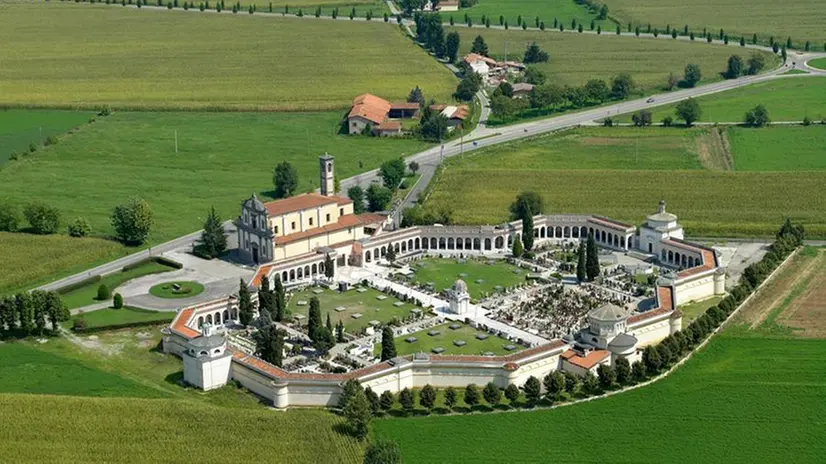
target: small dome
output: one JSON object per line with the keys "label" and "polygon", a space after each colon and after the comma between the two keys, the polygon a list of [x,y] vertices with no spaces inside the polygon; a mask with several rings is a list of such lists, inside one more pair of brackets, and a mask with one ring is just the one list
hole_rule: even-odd
{"label": "small dome", "polygon": [[615,305],[608,303],[592,311],[589,315],[591,319],[599,321],[616,321],[625,319],[627,316],[626,312],[621,308]]}
{"label": "small dome", "polygon": [[262,212],[266,210],[265,205],[260,201],[254,192],[251,197],[244,202],[244,206],[249,209],[256,211]]}
{"label": "small dome", "polygon": [[637,338],[632,335],[625,333],[623,333],[616,336],[608,345],[609,350],[615,351],[616,350],[623,350],[631,348],[635,346],[638,342]]}
{"label": "small dome", "polygon": [[467,284],[461,279],[457,279],[453,285],[453,291],[457,293],[468,293]]}

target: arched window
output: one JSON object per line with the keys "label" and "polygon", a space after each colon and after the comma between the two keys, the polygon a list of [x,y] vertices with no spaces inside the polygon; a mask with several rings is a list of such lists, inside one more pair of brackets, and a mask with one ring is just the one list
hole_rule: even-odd
{"label": "arched window", "polygon": [[204,319],[203,317],[199,317],[198,322],[198,326],[199,330],[203,325],[204,323]]}
{"label": "arched window", "polygon": [[450,251],[451,250],[455,249],[454,237],[449,237],[447,240],[447,247]]}
{"label": "arched window", "polygon": [[420,248],[420,238],[417,237],[415,240],[415,250],[419,250]]}
{"label": "arched window", "polygon": [[484,243],[484,249],[487,250],[491,250],[491,239],[489,238],[485,238]]}

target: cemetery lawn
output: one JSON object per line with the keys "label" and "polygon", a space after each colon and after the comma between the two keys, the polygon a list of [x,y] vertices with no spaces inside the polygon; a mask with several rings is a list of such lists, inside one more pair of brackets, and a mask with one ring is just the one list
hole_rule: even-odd
{"label": "cemetery lawn", "polygon": [[[720,122],[739,123],[743,121],[745,113],[760,104],[765,105],[772,121],[802,121],[806,115],[816,122],[826,117],[826,77],[818,76],[792,77],[762,82],[731,90],[699,97],[697,99],[702,111],[699,122]],[[652,120],[658,124],[666,115],[675,118],[675,105],[665,105],[651,109]],[[631,122],[631,114],[620,117],[623,122]]]}
{"label": "cemetery lawn", "polygon": [[[442,355],[481,355],[486,352],[490,352],[496,355],[506,355],[516,353],[524,349],[522,346],[486,332],[478,330],[468,325],[458,323],[461,327],[454,330],[449,327],[455,323],[450,322],[395,338],[396,353],[400,356],[421,352],[429,354],[437,354],[432,351],[433,348],[440,347],[444,349]],[[379,356],[381,352],[381,342],[374,346],[374,355]],[[457,340],[461,340],[467,343],[463,346],[456,346],[453,342]],[[476,335],[487,335],[486,340],[477,339]],[[406,338],[414,337],[418,340],[414,342],[407,342]],[[431,336],[427,333],[434,330],[440,333],[437,335]],[[504,347],[511,344],[515,349],[508,351]]]}
{"label": "cemetery lawn", "polygon": [[[520,15],[530,28],[536,26],[536,17],[545,22],[546,28],[552,28],[554,17],[564,24],[567,30],[570,26],[573,19],[582,24],[586,29],[590,26],[590,22],[598,16],[590,12],[586,6],[579,5],[574,2],[551,2],[539,0],[522,0],[518,2],[503,0],[482,0],[469,8],[462,8],[458,11],[441,13],[442,18],[446,23],[452,15],[456,23],[463,24],[465,13],[471,18],[474,24],[481,24],[482,16],[489,17],[492,26],[499,25],[499,17],[503,15],[510,28],[519,28],[517,21]],[[604,28],[612,28],[612,23],[608,21],[595,21]]]}
{"label": "cemetery lawn", "polygon": [[[325,288],[308,287],[298,292],[292,293],[289,297],[287,308],[293,315],[300,314],[305,317],[300,323],[306,326],[310,299],[315,296],[320,300],[322,323],[326,323],[327,313],[330,316],[333,326],[342,321],[348,333],[357,333],[370,325],[370,321],[378,321],[384,324],[389,322],[395,318],[401,319],[409,316],[412,309],[418,309],[425,313],[429,310],[420,308],[411,303],[404,303],[400,306],[394,306],[400,300],[371,288],[365,288],[365,292],[358,292],[356,287],[343,293]],[[347,308],[343,311],[336,311],[335,307]],[[321,294],[315,294],[313,290],[323,290]],[[353,318],[353,314],[361,314],[361,318]],[[305,301],[306,305],[299,305],[298,301]],[[382,296],[387,297],[382,300],[377,298]]]}
{"label": "cemetery lawn", "polygon": [[16,153],[20,156],[28,156],[30,143],[34,143],[39,147],[51,136],[59,137],[72,128],[86,123],[95,113],[89,112],[81,112],[54,110],[38,110],[0,109],[0,168],[6,163],[12,153]]}
{"label": "cemetery lawn", "polygon": [[458,80],[445,68],[405,37],[399,27],[383,24],[378,10],[374,22],[339,21],[224,13],[202,13],[180,10],[164,11],[62,2],[26,2],[14,0],[3,3],[0,18],[0,63],[1,104],[97,108],[106,104],[118,108],[162,109],[307,110],[345,110],[356,96],[367,91],[391,100],[405,100],[411,88],[419,85],[427,97],[442,102],[450,100]]}
{"label": "cemetery lawn", "polygon": [[478,299],[495,291],[495,286],[509,287],[526,282],[526,277],[530,271],[510,264],[502,260],[485,260],[468,258],[461,264],[458,258],[427,258],[410,263],[411,268],[415,273],[415,280],[420,284],[425,285],[431,282],[435,284],[435,290],[439,292],[452,286],[457,279],[465,280],[471,298]]}
{"label": "cemetery lawn", "polygon": [[[736,449],[737,460],[744,462],[816,462],[826,453],[826,431],[821,427],[804,427],[800,424],[821,424],[826,410],[826,365],[821,361],[826,354],[826,340],[763,338],[748,334],[740,335],[726,330],[686,364],[669,377],[650,386],[591,402],[550,410],[530,411],[508,414],[482,414],[378,420],[373,425],[373,437],[398,441],[404,462],[454,463],[489,462],[525,462],[539,459],[549,462],[614,462],[619,455],[628,462],[728,462]],[[571,433],[602,437],[603,447],[572,447],[567,440],[554,439]],[[455,446],[455,430],[464,430],[463,446]]]}
{"label": "cemetery lawn", "polygon": [[[806,148],[801,148],[799,157],[787,155],[785,161],[776,160],[776,153],[750,142],[733,143],[731,154],[710,136],[712,130],[681,133],[681,128],[588,128],[485,149],[463,159],[450,159],[435,181],[427,206],[450,206],[453,211],[453,222],[461,224],[496,224],[508,220],[508,206],[519,192],[533,189],[545,198],[546,214],[587,213],[599,214],[633,224],[640,224],[662,198],[667,201],[669,210],[676,213],[690,236],[772,236],[785,216],[802,222],[812,237],[826,237],[826,197],[819,195],[776,195],[792,185],[800,192],[818,192],[826,182],[826,172],[819,170],[824,165]],[[822,128],[809,126],[808,136],[795,138],[781,128],[736,131],[737,137],[774,137],[786,146],[784,153],[796,153],[798,142],[817,138]],[[740,171],[737,167],[740,159],[753,171]],[[724,171],[732,156],[735,171]],[[780,164],[793,172],[765,171],[779,168]],[[656,148],[672,144],[667,152]],[[562,152],[577,154],[563,159]],[[673,160],[674,168],[668,169],[668,159]],[[667,142],[670,133],[675,139]],[[697,169],[698,164],[707,168]]]}
{"label": "cemetery lawn", "polygon": [[130,280],[143,276],[160,273],[174,271],[175,269],[169,266],[152,261],[148,261],[130,269],[102,277],[100,281],[94,282],[79,288],[61,294],[61,298],[68,308],[72,309],[90,305],[101,302],[97,298],[97,292],[100,285],[106,285],[112,296],[117,292],[116,288],[120,285]]}
{"label": "cemetery lawn", "polygon": [[717,2],[687,2],[679,0],[610,0],[605,3],[609,6],[611,16],[624,25],[629,22],[645,26],[649,23],[663,31],[668,24],[682,31],[684,25],[688,25],[690,30],[701,36],[703,28],[707,28],[716,36],[721,28],[732,37],[746,36],[747,42],[751,43],[752,34],[757,33],[762,42],[767,43],[771,35],[785,43],[786,37],[791,36],[795,46],[802,49],[806,40],[813,40],[816,49],[821,49],[826,38],[826,16],[814,13],[823,6],[819,0],[788,0],[781,2],[770,0],[761,0]]}
{"label": "cemetery lawn", "polygon": [[[45,236],[22,233],[12,233],[0,232],[0,254],[3,258],[0,262],[0,295],[14,293],[37,286],[112,260],[127,254],[132,250],[116,242],[98,238],[76,238],[65,235],[55,235]],[[4,174],[0,170],[0,178]]]}
{"label": "cemetery lawn", "polygon": [[[461,38],[460,54],[469,53],[475,36],[482,35],[490,50],[490,56],[500,59],[504,58],[506,41],[509,59],[521,60],[527,43],[535,42],[551,56],[548,62],[534,65],[546,73],[549,81],[559,85],[581,86],[591,79],[603,79],[610,84],[610,78],[624,72],[631,74],[641,93],[661,92],[670,71],[681,77],[686,65],[692,63],[700,65],[703,78],[700,85],[721,80],[720,72],[725,71],[728,58],[736,51],[729,47],[679,41],[640,39],[632,37],[616,37],[614,30],[604,31],[602,35],[534,31],[481,29],[456,26],[445,29],[458,31]],[[774,68],[779,62],[778,58],[766,52],[767,69]],[[566,26],[566,30],[570,26],[570,17]],[[533,22],[533,16],[528,21]]]}
{"label": "cemetery lawn", "polygon": [[[175,315],[175,311],[153,311],[125,306],[120,309],[108,308],[95,310],[83,313],[82,316],[86,322],[87,328],[92,329],[129,324],[142,323],[153,323],[157,322],[158,324],[171,322]],[[61,324],[66,328],[72,327],[72,320],[81,317],[77,315],[70,320]]]}

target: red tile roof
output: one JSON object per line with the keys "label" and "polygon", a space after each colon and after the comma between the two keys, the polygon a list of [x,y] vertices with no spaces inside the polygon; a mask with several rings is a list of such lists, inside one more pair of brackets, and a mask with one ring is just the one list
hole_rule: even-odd
{"label": "red tile roof", "polygon": [[671,313],[674,311],[673,291],[670,286],[657,286],[657,295],[658,307],[643,313],[635,314],[627,319],[627,324],[633,324],[641,321]]}
{"label": "red tile roof", "polygon": [[683,270],[677,273],[678,278],[683,278],[687,277],[716,268],[716,258],[713,252],[709,250],[703,249],[699,249],[701,252],[703,260],[703,264],[687,269]]}
{"label": "red tile roof", "polygon": [[352,203],[351,199],[337,196],[326,196],[315,193],[307,193],[292,197],[268,202],[264,205],[271,216],[276,216],[318,207],[331,204],[343,205]]}
{"label": "red tile roof", "polygon": [[488,57],[478,54],[474,53],[470,53],[464,56],[464,61],[470,64],[476,61],[482,61],[489,65],[493,66],[498,65],[497,61]]}
{"label": "red tile roof", "polygon": [[391,108],[391,103],[381,98],[371,94],[367,93],[358,96],[354,99],[352,108],[348,115],[348,119],[355,117],[360,117],[372,122],[378,124],[385,120]]}
{"label": "red tile roof", "polygon": [[169,328],[188,339],[196,337],[201,333],[187,326],[187,324],[193,315],[195,307],[182,309],[175,318]]}
{"label": "red tile roof", "polygon": [[588,218],[591,221],[613,229],[624,230],[634,227],[633,226],[617,221],[607,218],[599,216],[592,216]]}
{"label": "red tile roof", "polygon": [[399,131],[402,126],[401,122],[393,120],[385,120],[376,126],[376,129],[382,131]]}
{"label": "red tile roof", "polygon": [[258,287],[260,286],[262,277],[269,274],[270,270],[276,265],[274,264],[267,264],[269,265],[260,266],[256,272],[256,273],[251,281],[251,285]]}
{"label": "red tile roof", "polygon": [[391,102],[391,109],[396,110],[418,110],[420,106],[419,103],[413,102]]}
{"label": "red tile roof", "polygon": [[386,215],[371,213],[364,213],[358,215],[358,219],[359,218],[363,224],[368,225],[383,223],[387,219]]}
{"label": "red tile roof", "polygon": [[341,230],[350,227],[358,226],[362,224],[361,220],[355,215],[350,214],[339,217],[338,221],[324,226],[312,228],[304,231],[282,236],[276,237],[274,241],[276,245],[282,245],[317,236]]}
{"label": "red tile roof", "polygon": [[583,357],[573,350],[569,349],[562,354],[561,357],[571,364],[584,369],[590,369],[592,368],[610,356],[610,352],[606,350],[596,350],[592,351]]}

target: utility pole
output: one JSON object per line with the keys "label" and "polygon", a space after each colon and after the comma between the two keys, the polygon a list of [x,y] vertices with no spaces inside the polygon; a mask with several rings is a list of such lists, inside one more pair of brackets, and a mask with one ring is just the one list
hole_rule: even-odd
{"label": "utility pole", "polygon": [[178,141],[177,130],[174,131],[175,141],[175,152],[177,155],[178,151]]}

